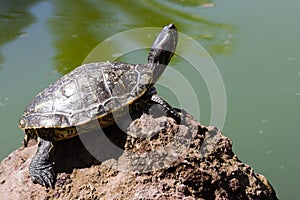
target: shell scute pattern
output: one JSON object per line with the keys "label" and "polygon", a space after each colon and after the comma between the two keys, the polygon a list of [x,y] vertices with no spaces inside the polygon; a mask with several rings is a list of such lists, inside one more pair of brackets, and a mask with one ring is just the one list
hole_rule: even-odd
{"label": "shell scute pattern", "polygon": [[[34,98],[32,102],[26,109],[20,121],[20,128],[65,128],[84,124],[94,119],[104,117],[109,113],[119,109],[123,106],[128,105],[141,96],[148,89],[152,76],[152,70],[146,65],[137,65],[125,63],[118,63],[101,62],[82,65],[52,84]],[[105,122],[105,118],[101,121]]]}

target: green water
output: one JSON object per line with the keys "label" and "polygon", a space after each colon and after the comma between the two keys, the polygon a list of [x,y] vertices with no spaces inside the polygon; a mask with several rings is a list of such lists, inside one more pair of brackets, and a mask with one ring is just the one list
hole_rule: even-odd
{"label": "green water", "polygon": [[[298,142],[300,138],[299,130],[300,118],[300,24],[300,1],[294,0],[238,1],[234,0],[220,1],[201,0],[197,1],[182,0],[150,1],[69,1],[44,1],[28,0],[21,3],[15,0],[0,0],[0,143],[0,160],[4,159],[9,153],[21,145],[23,134],[18,127],[18,121],[25,108],[36,94],[52,82],[82,63],[89,52],[103,40],[122,31],[145,27],[161,27],[171,22],[175,23],[181,33],[188,35],[201,44],[210,54],[218,67],[226,88],[227,109],[223,133],[234,141],[234,150],[241,160],[254,168],[256,172],[264,174],[275,188],[280,199],[297,199],[300,163]],[[199,101],[199,108],[185,108],[192,113],[200,109],[200,121],[207,126],[210,122],[211,110],[210,93],[204,77],[197,77],[188,62],[176,55],[171,63],[171,68],[180,70],[190,82],[193,90],[197,90],[196,97]],[[178,90],[183,94],[173,94],[167,87],[180,87],[180,83],[176,77],[163,76],[161,81],[165,84],[159,87],[159,93],[175,105],[179,105],[175,97],[187,94],[186,87]],[[146,62],[147,50],[132,52],[119,58],[119,60],[135,63]],[[130,41],[124,40],[121,45],[132,45]],[[106,50],[113,53],[115,48]],[[203,8],[203,4],[209,5]]]}

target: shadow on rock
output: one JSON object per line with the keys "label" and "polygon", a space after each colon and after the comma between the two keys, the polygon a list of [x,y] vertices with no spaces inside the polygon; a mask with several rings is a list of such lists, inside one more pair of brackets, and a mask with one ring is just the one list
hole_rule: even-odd
{"label": "shadow on rock", "polygon": [[86,133],[67,140],[61,140],[56,142],[55,157],[55,168],[58,173],[65,172],[70,173],[76,168],[87,168],[93,165],[101,164],[104,161],[110,159],[118,159],[124,150],[124,146],[126,141],[126,134],[120,129],[116,126],[112,126],[99,131],[100,130]]}

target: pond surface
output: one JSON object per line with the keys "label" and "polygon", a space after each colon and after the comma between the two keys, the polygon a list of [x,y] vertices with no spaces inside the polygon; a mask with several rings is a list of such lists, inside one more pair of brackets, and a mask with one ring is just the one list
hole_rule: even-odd
{"label": "pond surface", "polygon": [[[298,199],[300,160],[299,153],[300,128],[300,24],[300,0],[281,1],[277,0],[257,1],[238,1],[234,0],[220,1],[199,0],[135,1],[94,1],[90,0],[80,1],[46,1],[28,0],[21,3],[15,0],[0,0],[0,153],[0,161],[21,145],[23,133],[18,127],[18,121],[25,108],[36,94],[53,82],[82,63],[90,52],[101,42],[115,34],[136,28],[151,27],[161,27],[171,22],[175,23],[181,33],[188,35],[204,47],[216,63],[226,91],[226,117],[222,129],[224,134],[233,140],[234,150],[241,160],[254,168],[257,173],[264,174],[275,188],[280,199]],[[183,107],[189,112],[197,116],[204,125],[220,125],[211,120],[213,103],[211,97],[210,85],[205,85],[215,80],[196,76],[197,71],[191,67],[188,61],[176,54],[168,68],[181,72],[189,82],[196,98],[199,102],[199,107]],[[184,96],[187,103],[192,98],[183,84],[171,71],[162,76],[158,85],[159,93],[173,105],[180,106],[177,96]],[[146,63],[148,49],[139,49],[116,59],[132,63]],[[106,61],[108,52],[119,53],[114,45],[100,56],[98,61]],[[132,40],[122,40],[122,45],[132,45]],[[189,51],[192,47],[182,45],[181,50]],[[168,88],[179,88],[175,94]],[[202,61],[203,70],[210,68]],[[137,38],[137,44],[145,45]]]}

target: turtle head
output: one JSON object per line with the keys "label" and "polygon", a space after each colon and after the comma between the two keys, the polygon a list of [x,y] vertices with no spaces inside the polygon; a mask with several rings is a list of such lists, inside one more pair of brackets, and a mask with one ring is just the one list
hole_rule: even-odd
{"label": "turtle head", "polygon": [[163,28],[163,29],[159,34],[155,40],[151,48],[148,58],[148,64],[153,71],[153,83],[156,82],[159,77],[163,72],[174,54],[177,44],[178,37],[178,33],[176,28],[174,24],[171,23]]}

